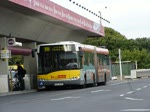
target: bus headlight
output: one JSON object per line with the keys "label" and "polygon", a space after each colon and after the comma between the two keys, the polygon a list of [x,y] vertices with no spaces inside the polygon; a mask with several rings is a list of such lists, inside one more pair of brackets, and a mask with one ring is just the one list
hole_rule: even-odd
{"label": "bus headlight", "polygon": [[44,79],[39,79],[39,81],[47,81]]}
{"label": "bus headlight", "polygon": [[79,79],[79,75],[78,77],[72,77],[71,80],[78,80]]}

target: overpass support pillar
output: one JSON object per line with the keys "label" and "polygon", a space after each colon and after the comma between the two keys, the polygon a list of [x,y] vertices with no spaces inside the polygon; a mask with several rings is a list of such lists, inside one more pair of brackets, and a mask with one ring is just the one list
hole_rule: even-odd
{"label": "overpass support pillar", "polygon": [[[37,68],[36,55],[34,56],[36,57],[32,57],[31,55],[29,56],[24,56],[24,66],[27,72],[27,75],[30,75],[28,76],[30,80],[30,85],[28,85],[32,88],[30,89],[36,89],[37,87]],[[32,42],[28,43],[23,43],[23,46],[27,48],[36,49],[36,42]]]}
{"label": "overpass support pillar", "polygon": [[[10,92],[9,91],[9,84],[8,69],[8,59],[1,59],[1,56],[0,59],[0,93]],[[0,50],[3,50],[1,49],[6,50],[7,50],[7,38],[5,37],[1,38],[0,39]]]}

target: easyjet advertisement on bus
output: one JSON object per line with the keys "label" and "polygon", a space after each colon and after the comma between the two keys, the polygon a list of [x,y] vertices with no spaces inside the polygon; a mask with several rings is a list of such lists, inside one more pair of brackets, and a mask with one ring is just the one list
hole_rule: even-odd
{"label": "easyjet advertisement on bus", "polygon": [[89,31],[93,32],[102,36],[104,36],[104,29],[102,25],[94,22],[84,17],[69,10],[61,6],[54,3],[49,0],[8,0],[10,1],[17,4],[34,10],[50,16],[62,21],[79,27]]}

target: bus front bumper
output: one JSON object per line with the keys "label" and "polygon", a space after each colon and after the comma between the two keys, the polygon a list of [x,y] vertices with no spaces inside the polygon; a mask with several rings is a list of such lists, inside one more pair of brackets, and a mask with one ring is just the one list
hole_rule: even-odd
{"label": "bus front bumper", "polygon": [[39,87],[46,86],[61,86],[74,85],[81,85],[81,83],[80,79],[75,79],[71,80],[38,80],[38,85]]}

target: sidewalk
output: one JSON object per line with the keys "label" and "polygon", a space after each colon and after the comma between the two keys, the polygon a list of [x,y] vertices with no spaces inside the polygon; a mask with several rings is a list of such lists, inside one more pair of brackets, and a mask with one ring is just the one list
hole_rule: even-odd
{"label": "sidewalk", "polygon": [[37,90],[35,89],[31,90],[16,91],[8,92],[4,93],[0,93],[0,97],[3,96],[13,95],[24,94],[28,93],[37,92]]}
{"label": "sidewalk", "polygon": [[[30,93],[37,92],[37,89],[33,89],[31,90],[16,91],[12,91],[4,93],[0,93],[0,97],[3,96],[16,95]],[[131,80],[110,80],[107,84],[109,85],[117,83],[124,83],[129,81]]]}

